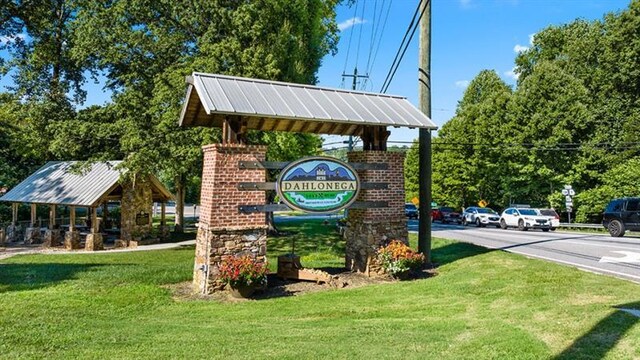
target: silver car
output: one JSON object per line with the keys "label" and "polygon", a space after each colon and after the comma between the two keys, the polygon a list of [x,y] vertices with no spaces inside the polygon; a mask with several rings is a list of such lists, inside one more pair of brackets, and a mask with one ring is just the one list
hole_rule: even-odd
{"label": "silver car", "polygon": [[486,227],[487,225],[491,226],[500,227],[500,215],[492,209],[488,208],[478,207],[467,207],[463,213],[462,218],[463,225],[474,224],[478,227]]}

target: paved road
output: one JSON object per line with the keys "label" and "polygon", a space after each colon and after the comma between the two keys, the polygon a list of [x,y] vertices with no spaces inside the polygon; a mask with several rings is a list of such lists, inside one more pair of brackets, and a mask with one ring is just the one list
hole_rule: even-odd
{"label": "paved road", "polygon": [[[537,230],[524,232],[491,228],[466,227],[458,225],[445,225],[433,223],[433,236],[467,242],[493,249],[498,249],[552,261],[577,267],[589,271],[611,275],[640,283],[640,233],[631,233],[621,238],[613,238],[607,235],[570,233],[557,231],[553,232],[544,232]],[[409,225],[409,231],[417,231],[418,225],[416,220],[410,220]]]}

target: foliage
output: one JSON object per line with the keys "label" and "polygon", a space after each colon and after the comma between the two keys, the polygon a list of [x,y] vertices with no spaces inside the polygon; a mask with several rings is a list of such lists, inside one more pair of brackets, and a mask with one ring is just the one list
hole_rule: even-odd
{"label": "foliage", "polygon": [[393,240],[389,244],[378,249],[377,254],[377,258],[385,272],[393,276],[397,276],[402,273],[412,270],[418,270],[424,263],[425,259],[423,254],[415,252],[408,246],[401,241]]}
{"label": "foliage", "polygon": [[247,255],[239,257],[229,257],[223,260],[219,269],[219,278],[225,283],[231,286],[260,286],[266,284],[268,269],[267,263],[262,262],[258,262],[253,258]]}
{"label": "foliage", "polygon": [[[640,43],[636,41],[640,25],[640,1],[633,0],[625,11],[609,14],[596,21],[577,20],[567,24],[551,26],[536,33],[531,47],[517,55],[515,72],[519,77],[516,88],[512,90],[494,71],[481,71],[471,82],[458,106],[454,117],[442,127],[433,142],[433,199],[437,202],[457,207],[472,205],[482,199],[500,208],[516,203],[559,208],[565,202],[560,193],[564,185],[571,184],[578,194],[574,206],[579,221],[600,222],[602,207],[611,199],[633,193],[630,188],[617,185],[625,169],[636,169],[635,159],[640,155]],[[405,179],[408,198],[417,193],[417,147],[415,143],[407,157]]]}

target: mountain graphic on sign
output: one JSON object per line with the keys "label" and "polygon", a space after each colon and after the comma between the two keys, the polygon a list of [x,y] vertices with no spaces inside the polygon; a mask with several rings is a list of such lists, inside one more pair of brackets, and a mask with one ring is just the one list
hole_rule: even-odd
{"label": "mountain graphic on sign", "polygon": [[324,180],[333,181],[350,181],[355,180],[353,176],[343,167],[339,167],[333,170],[329,170],[329,166],[324,163],[318,163],[311,171],[307,172],[300,168],[295,169],[294,171],[288,174],[284,180],[289,181],[301,181],[316,180],[318,175],[321,174],[325,176]]}

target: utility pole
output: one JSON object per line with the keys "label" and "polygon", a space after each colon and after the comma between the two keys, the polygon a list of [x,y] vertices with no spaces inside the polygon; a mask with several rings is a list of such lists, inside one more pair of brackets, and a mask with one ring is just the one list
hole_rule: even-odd
{"label": "utility pole", "polygon": [[[354,70],[353,74],[347,74],[343,72],[342,76],[343,78],[348,77],[352,77],[353,79],[352,86],[352,90],[356,90],[357,88],[357,79],[360,78],[367,78],[368,80],[369,76],[367,75],[358,75],[357,66],[354,69]],[[349,152],[353,151],[354,142],[353,141],[353,136],[350,135],[348,141],[348,150]]]}
{"label": "utility pole", "polygon": [[[431,201],[432,181],[431,177],[432,169],[431,142],[431,130],[420,128],[419,133],[419,220],[418,249],[420,253],[424,254],[427,263],[431,263]],[[420,10],[423,15],[420,24],[419,57],[419,105],[421,110],[427,117],[431,118],[431,0],[421,0],[420,5]]]}

